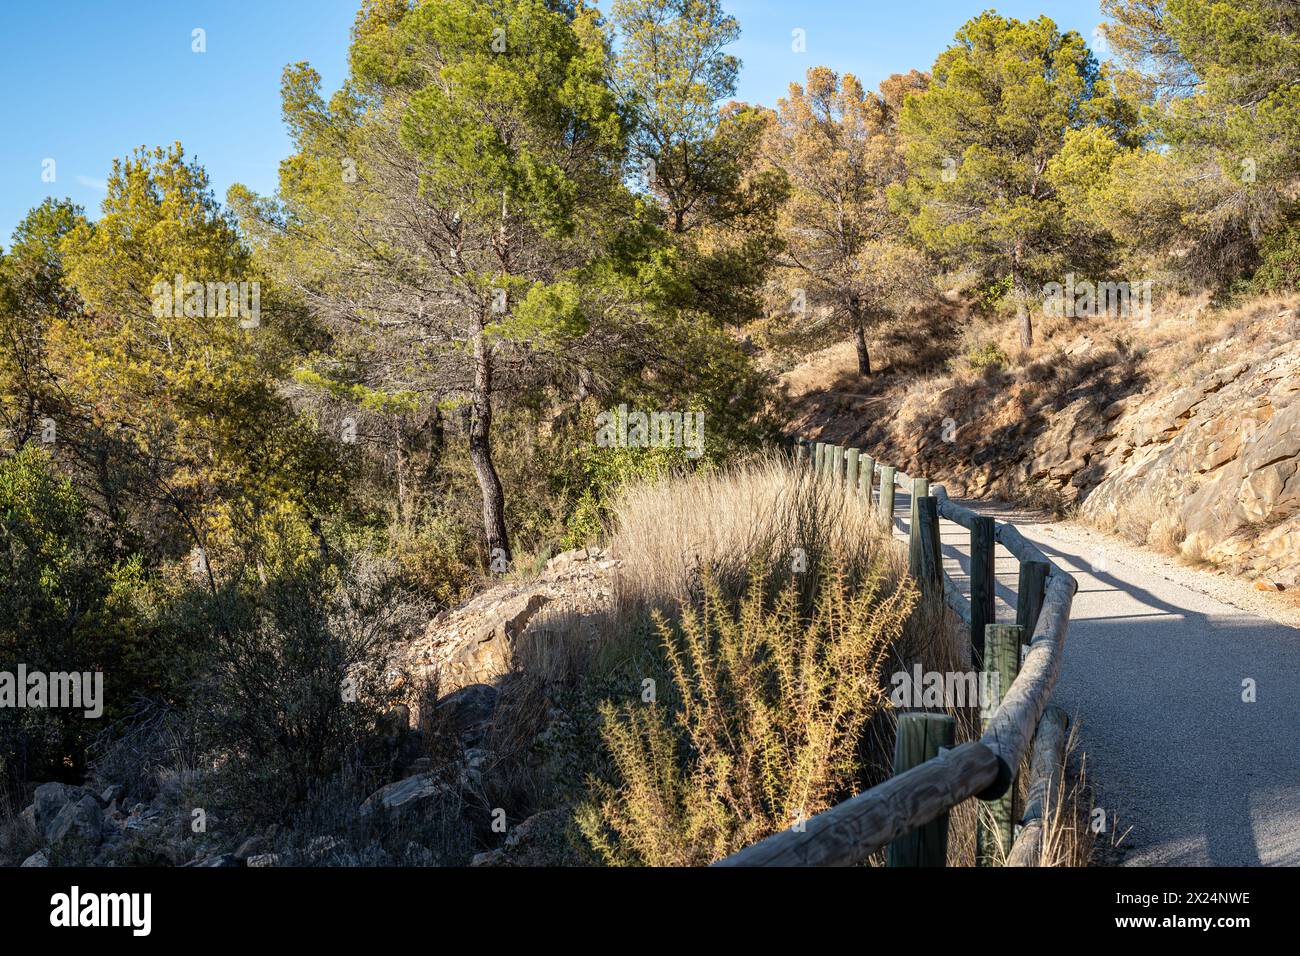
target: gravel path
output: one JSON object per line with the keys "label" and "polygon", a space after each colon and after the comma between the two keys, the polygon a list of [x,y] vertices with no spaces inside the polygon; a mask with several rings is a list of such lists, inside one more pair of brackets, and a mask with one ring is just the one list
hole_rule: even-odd
{"label": "gravel path", "polygon": [[[1078,580],[1061,678],[1052,698],[1072,715],[1097,805],[1107,811],[1110,842],[1123,833],[1113,856],[1121,865],[1300,865],[1300,630],[1283,622],[1300,623],[1295,606],[1279,595],[1256,592],[1239,580],[1179,565],[1169,558],[1071,523],[1054,523],[995,504],[963,501],[965,507],[1015,523],[1023,534]],[[941,534],[947,571],[968,595],[969,532],[943,520]],[[1018,562],[997,546],[998,620],[1013,621]],[[898,496],[899,532],[906,530],[909,501]],[[1244,701],[1246,681],[1253,682],[1255,702]]]}

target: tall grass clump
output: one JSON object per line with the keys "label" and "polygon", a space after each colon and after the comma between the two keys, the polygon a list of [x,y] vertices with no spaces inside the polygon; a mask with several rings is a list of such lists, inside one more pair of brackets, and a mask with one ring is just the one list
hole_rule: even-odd
{"label": "tall grass clump", "polygon": [[[656,610],[655,617],[671,684],[657,700],[601,707],[602,737],[615,767],[615,781],[593,781],[592,799],[577,813],[581,831],[607,864],[705,865],[826,809],[861,786],[860,748],[867,723],[888,709],[888,694],[882,687],[885,664],[919,597],[910,579],[895,580],[883,553],[865,567],[858,582],[850,582],[849,561],[828,551],[811,615],[799,609],[803,575],[754,573],[738,608],[727,596],[715,570],[705,571],[697,598],[685,605],[676,624]],[[774,598],[766,596],[771,580],[785,578]],[[764,488],[760,482],[750,483],[751,494]]]}
{"label": "tall grass clump", "polygon": [[746,592],[752,567],[759,566],[794,573],[801,611],[807,611],[816,600],[817,586],[832,554],[851,584],[864,579],[876,564],[893,581],[904,576],[903,556],[889,547],[889,536],[860,495],[777,454],[720,469],[625,486],[610,507],[617,527],[611,538],[612,549],[623,563],[614,584],[619,613],[629,617],[653,608],[667,612],[699,595],[699,582],[708,574],[728,599],[739,600]]}

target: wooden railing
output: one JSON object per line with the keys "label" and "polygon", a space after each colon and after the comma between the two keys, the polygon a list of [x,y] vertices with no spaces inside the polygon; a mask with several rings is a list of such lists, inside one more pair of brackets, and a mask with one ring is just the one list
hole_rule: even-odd
{"label": "wooden railing", "polygon": [[[1001,691],[996,709],[984,720],[980,739],[953,746],[952,717],[930,713],[905,714],[899,718],[894,777],[788,829],[783,830],[715,864],[720,866],[855,865],[888,846],[891,865],[944,865],[947,812],[972,797],[992,805],[981,816],[977,862],[1035,865],[1039,859],[1045,813],[1054,806],[1064,739],[1064,713],[1048,704],[1060,670],[1076,581],[1012,526],[959,506],[924,477],[910,477],[852,448],[798,441],[795,458],[832,482],[843,482],[877,512],[888,527],[894,527],[895,496],[899,487],[910,494],[909,569],[924,590],[941,588],[944,601],[970,627],[972,666],[997,674]],[[970,596],[964,595],[943,568],[938,521],[942,516],[971,532]],[[1015,626],[995,623],[994,546],[999,543],[1020,562]],[[1018,830],[1013,826],[1013,783],[1033,743],[1028,799]],[[878,497],[873,498],[877,472],[880,476]]]}

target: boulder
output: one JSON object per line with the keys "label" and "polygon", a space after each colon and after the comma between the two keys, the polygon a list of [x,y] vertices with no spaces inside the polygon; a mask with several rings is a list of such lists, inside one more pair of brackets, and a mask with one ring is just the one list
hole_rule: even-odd
{"label": "boulder", "polygon": [[84,789],[57,782],[50,782],[39,785],[36,789],[33,801],[33,820],[39,834],[48,841],[49,837],[49,830],[55,819],[67,804],[82,798]]}
{"label": "boulder", "polygon": [[498,698],[498,691],[490,685],[479,683],[469,685],[443,697],[436,704],[435,711],[440,718],[446,721],[453,733],[468,747],[481,742],[495,709]]}
{"label": "boulder", "polygon": [[28,857],[20,864],[20,868],[33,867],[49,867],[48,853],[44,850],[40,850]]}
{"label": "boulder", "polygon": [[46,839],[52,848],[97,847],[102,840],[102,811],[96,797],[84,792],[79,800],[66,802],[46,831]]}
{"label": "boulder", "polygon": [[451,787],[431,774],[418,774],[387,785],[374,793],[361,804],[360,813],[365,817],[381,808],[401,818],[411,817],[438,800],[444,799],[453,792]]}
{"label": "boulder", "polygon": [[536,612],[551,600],[547,594],[535,592],[516,595],[491,608],[471,634],[458,638],[455,646],[446,657],[443,666],[448,679],[458,687],[471,683],[489,682],[509,672],[515,640]]}
{"label": "boulder", "polygon": [[272,853],[263,853],[250,856],[245,860],[246,867],[273,867],[278,865],[279,858],[278,854]]}

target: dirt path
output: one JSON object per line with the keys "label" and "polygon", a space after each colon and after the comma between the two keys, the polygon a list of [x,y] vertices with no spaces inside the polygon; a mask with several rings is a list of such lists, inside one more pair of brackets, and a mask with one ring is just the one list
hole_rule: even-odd
{"label": "dirt path", "polygon": [[[1280,622],[1295,619],[1294,606],[1282,605],[1280,597],[1252,592],[1246,583],[1182,566],[1172,560],[1071,523],[1053,523],[988,503],[962,501],[963,506],[1012,522],[1056,563],[1076,576],[1078,583],[1061,676],[1053,699],[1073,716],[1097,805],[1107,811],[1108,825],[1124,833],[1115,855],[1122,865],[1300,865],[1300,629]],[[968,595],[969,532],[944,520],[941,530],[946,569]],[[997,547],[998,620],[1013,622],[1017,561]],[[900,495],[898,527],[905,531],[910,503]],[[1255,702],[1244,701],[1246,681],[1253,681]]]}

